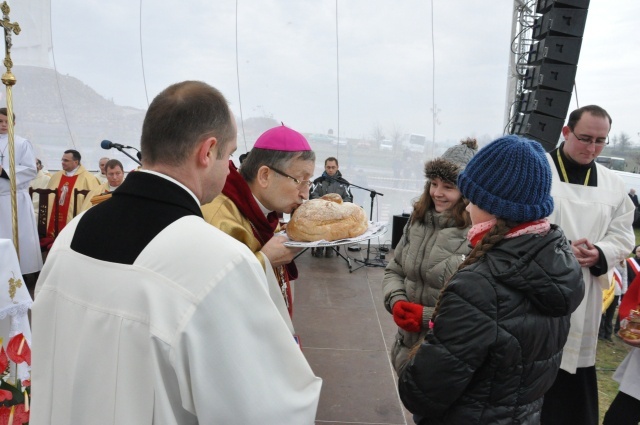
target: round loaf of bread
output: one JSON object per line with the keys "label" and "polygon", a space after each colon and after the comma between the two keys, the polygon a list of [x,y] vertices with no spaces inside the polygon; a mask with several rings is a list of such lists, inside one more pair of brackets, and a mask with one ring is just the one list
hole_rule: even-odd
{"label": "round loaf of bread", "polygon": [[363,209],[352,203],[343,203],[341,197],[336,194],[328,194],[321,198],[308,201],[304,203],[294,211],[286,228],[287,234],[291,240],[302,242],[309,242],[322,240],[331,241],[359,236],[363,234],[368,228],[368,223]]}

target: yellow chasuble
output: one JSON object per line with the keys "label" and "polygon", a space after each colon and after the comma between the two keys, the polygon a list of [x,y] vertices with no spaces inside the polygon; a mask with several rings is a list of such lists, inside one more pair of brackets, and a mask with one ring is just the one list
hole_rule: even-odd
{"label": "yellow chasuble", "polygon": [[106,182],[96,188],[91,190],[87,195],[78,212],[79,213],[85,211],[97,203],[94,201],[94,197],[98,197],[98,196],[111,193],[109,184]]}
{"label": "yellow chasuble", "polygon": [[[211,202],[201,207],[205,221],[221,230],[235,239],[241,242],[249,248],[260,262],[265,271],[269,285],[270,296],[290,329],[294,334],[293,326],[289,312],[289,301],[287,295],[283,289],[283,281],[284,266],[272,267],[268,259],[260,250],[262,246],[260,242],[254,235],[250,221],[242,214],[232,200],[224,194],[220,194]],[[275,232],[280,232],[279,225]],[[287,280],[286,285],[292,285]]]}

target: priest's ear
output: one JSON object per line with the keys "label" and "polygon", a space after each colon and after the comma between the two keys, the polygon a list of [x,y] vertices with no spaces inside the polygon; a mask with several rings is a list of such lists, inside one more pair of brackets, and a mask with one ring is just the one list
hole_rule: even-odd
{"label": "priest's ear", "polygon": [[210,161],[214,161],[217,157],[219,144],[216,137],[210,136],[202,139],[198,145],[197,152],[197,162],[199,165],[208,166]]}

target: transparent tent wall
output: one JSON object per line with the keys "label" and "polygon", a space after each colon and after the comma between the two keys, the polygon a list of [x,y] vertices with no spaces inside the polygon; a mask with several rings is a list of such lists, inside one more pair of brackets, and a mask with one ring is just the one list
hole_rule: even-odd
{"label": "transparent tent wall", "polygon": [[[167,85],[187,79],[202,80],[224,92],[238,121],[238,155],[250,149],[261,132],[281,122],[307,135],[317,155],[316,177],[322,174],[325,157],[336,156],[345,179],[385,195],[375,197],[373,219],[390,222],[393,215],[411,211],[412,202],[424,188],[424,162],[464,138],[475,135],[482,143],[500,134],[504,94],[504,78],[511,12],[510,2],[491,9],[500,25],[496,25],[479,40],[474,28],[454,28],[463,13],[486,13],[487,5],[453,5],[433,11],[439,18],[434,28],[439,45],[432,49],[431,7],[424,1],[338,1],[316,0],[301,2],[187,2],[114,0],[107,5],[79,0],[12,1],[11,19],[20,23],[24,31],[14,38],[13,58],[18,82],[14,89],[16,133],[31,140],[48,170],[59,170],[62,151],[71,148],[81,151],[85,167],[96,171],[99,158],[107,155],[123,161],[128,170],[137,165],[117,151],[100,149],[102,139],[138,147],[142,121],[149,101]],[[494,43],[499,59],[474,70],[473,83],[469,82],[469,67],[483,58],[479,48]],[[369,217],[371,199],[369,192],[353,187],[354,202],[364,207]],[[424,135],[423,147],[417,149],[402,142],[405,134]],[[482,104],[471,103],[466,95],[483,80]],[[379,243],[390,242],[391,231]]]}

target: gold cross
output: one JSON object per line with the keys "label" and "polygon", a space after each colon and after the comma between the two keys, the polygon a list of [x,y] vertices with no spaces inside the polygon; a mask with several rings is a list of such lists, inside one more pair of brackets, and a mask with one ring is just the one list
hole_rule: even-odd
{"label": "gold cross", "polygon": [[12,32],[17,35],[21,32],[20,25],[16,22],[10,23],[9,16],[10,9],[6,1],[3,2],[0,8],[3,14],[3,18],[0,22],[0,25],[4,28],[5,50],[5,55],[4,64],[7,70],[1,77],[1,81],[6,87],[7,94],[6,99],[8,126],[8,142],[9,168],[12,228],[13,240],[14,245],[19,258],[18,222],[17,205],[17,190],[15,172],[15,160],[14,129],[12,99],[12,86],[16,84],[16,79],[11,70],[13,63],[10,56],[10,52],[12,45]]}
{"label": "gold cross", "polygon": [[20,33],[21,29],[17,22],[10,23],[9,16],[10,8],[5,0],[0,7],[3,14],[3,19],[0,21],[0,25],[4,28],[5,40],[5,54],[4,64],[10,74],[13,63],[10,56],[10,53],[12,45],[12,39],[11,32],[17,35]]}

